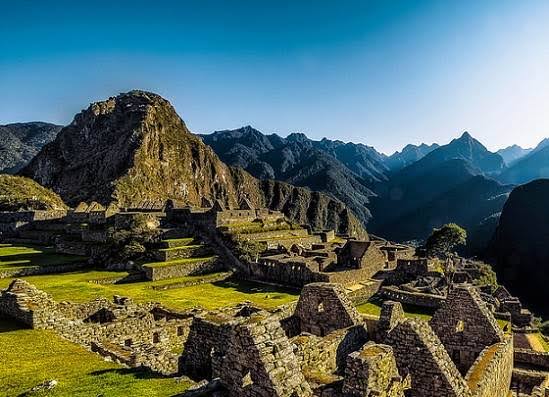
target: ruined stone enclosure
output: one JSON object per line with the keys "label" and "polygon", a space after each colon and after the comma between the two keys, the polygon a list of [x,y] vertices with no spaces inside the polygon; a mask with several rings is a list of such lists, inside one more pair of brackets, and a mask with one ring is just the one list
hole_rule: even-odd
{"label": "ruined stone enclosure", "polygon": [[[136,304],[127,298],[116,297],[111,301],[100,299],[83,304],[57,302],[25,281],[15,280],[0,296],[0,314],[14,318],[33,328],[51,329],[63,337],[131,367],[144,367],[167,376],[188,376],[197,381],[205,379],[209,382],[204,390],[216,391],[221,396],[347,396],[428,397],[453,396],[482,397],[507,396],[510,391],[514,352],[512,336],[500,331],[491,312],[473,286],[457,286],[430,322],[405,317],[400,303],[385,302],[379,321],[366,323],[349,299],[341,285],[329,283],[315,283],[305,286],[297,303],[268,312],[246,303],[212,312],[197,309],[180,312],[169,310],[157,304]],[[534,397],[542,388],[528,386],[531,379],[518,373],[512,378],[524,389],[530,388]],[[543,358],[522,354],[519,359],[543,365]]]}

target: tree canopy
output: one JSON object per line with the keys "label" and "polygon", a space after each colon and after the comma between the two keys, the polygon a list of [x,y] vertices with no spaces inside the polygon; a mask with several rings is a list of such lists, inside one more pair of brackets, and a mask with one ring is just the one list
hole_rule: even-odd
{"label": "tree canopy", "polygon": [[467,234],[466,230],[454,223],[450,223],[445,225],[438,229],[434,229],[432,233],[427,240],[425,247],[428,255],[445,258],[458,246],[466,244]]}

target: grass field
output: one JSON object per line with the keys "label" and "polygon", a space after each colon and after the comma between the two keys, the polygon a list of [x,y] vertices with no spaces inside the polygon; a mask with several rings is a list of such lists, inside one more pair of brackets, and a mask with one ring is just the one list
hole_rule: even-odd
{"label": "grass field", "polygon": [[111,397],[134,396],[170,396],[183,392],[189,386],[184,383],[179,383],[172,379],[156,377],[148,373],[132,369],[128,369],[114,363],[104,361],[99,355],[92,353],[77,345],[62,339],[50,331],[22,329],[12,321],[0,320],[0,396],[17,396],[46,380],[57,380],[58,384],[55,390],[31,395],[53,397],[68,396],[96,396]]}
{"label": "grass field", "polygon": [[[188,277],[152,282],[142,282],[123,284],[98,284],[89,281],[119,277],[126,273],[89,270],[71,273],[21,277],[42,290],[46,291],[57,301],[85,302],[100,297],[112,298],[114,294],[131,297],[138,302],[154,301],[175,309],[186,309],[198,306],[208,309],[214,309],[239,303],[246,301],[250,301],[264,308],[273,308],[297,299],[297,291],[280,289],[256,283],[224,281],[172,289],[160,290],[155,290],[151,287],[198,279],[201,277]],[[13,278],[0,279],[0,288],[6,288]]]}
{"label": "grass field", "polygon": [[80,256],[57,254],[53,248],[43,247],[29,247],[6,245],[0,245],[0,270],[8,270],[33,266],[43,266],[58,265],[82,261],[84,258]]}
{"label": "grass field", "polygon": [[[411,318],[417,318],[428,321],[432,317],[433,311],[429,309],[416,306],[408,305],[403,305],[404,312],[406,317]],[[381,312],[381,302],[373,301],[375,302],[368,302],[357,306],[357,310],[362,314],[368,315],[374,317],[379,317]]]}

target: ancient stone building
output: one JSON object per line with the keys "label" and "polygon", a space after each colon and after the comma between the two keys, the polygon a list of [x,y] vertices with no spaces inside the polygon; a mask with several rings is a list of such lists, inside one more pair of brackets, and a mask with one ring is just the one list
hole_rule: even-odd
{"label": "ancient stone building", "polygon": [[221,384],[228,392],[230,396],[271,396],[276,397],[311,396],[312,392],[300,369],[300,363],[294,352],[293,348],[277,317],[249,306],[244,306],[231,313],[227,312],[210,313],[205,316],[198,316],[194,319],[185,345],[184,352],[180,359],[180,371],[196,378],[218,378]]}
{"label": "ancient stone building", "polygon": [[[457,286],[450,294],[444,306],[437,311],[431,323],[405,317],[400,302],[387,302],[383,304],[379,321],[366,323],[349,299],[341,285],[326,283],[313,283],[305,286],[298,302],[270,312],[245,304],[212,312],[196,309],[183,312],[170,311],[156,304],[135,304],[129,299],[117,296],[111,301],[100,299],[84,304],[58,303],[24,281],[16,280],[0,294],[0,314],[16,318],[34,328],[49,329],[100,354],[133,367],[142,366],[166,375],[187,375],[197,380],[208,379],[208,388],[227,396],[302,397],[316,396],[345,397],[364,396],[405,397],[507,397],[512,379],[514,388],[531,397],[544,397],[547,383],[542,371],[549,368],[549,355],[518,351],[513,358],[513,339],[494,327],[493,315],[485,306],[476,290],[469,286]],[[513,360],[528,367],[513,372]],[[451,355],[457,348],[461,354]]]}
{"label": "ancient stone building", "polygon": [[313,283],[305,286],[302,291],[294,315],[298,318],[300,330],[318,336],[324,336],[336,330],[353,326],[361,323],[361,317],[352,303],[346,295],[341,285],[337,284],[323,283]]}
{"label": "ancient stone building", "polygon": [[488,346],[503,342],[504,336],[494,317],[480,296],[479,292],[474,287],[466,285],[460,285],[453,288],[450,292],[443,306],[437,311],[429,322],[434,331],[438,336],[454,362],[462,374],[466,373],[482,351]]}
{"label": "ancient stone building", "polygon": [[385,256],[377,246],[372,241],[363,241],[349,240],[337,253],[337,267],[344,268],[342,267],[357,269],[370,269],[368,277],[372,276],[384,267],[385,263]]}
{"label": "ancient stone building", "polygon": [[410,377],[403,379],[399,374],[392,348],[386,345],[376,344],[369,342],[363,346],[360,350],[352,353],[347,356],[347,363],[342,391],[345,396],[354,397],[372,396],[387,397],[405,397],[404,391],[410,389]]}
{"label": "ancient stone building", "polygon": [[111,301],[99,299],[83,304],[74,304],[66,302],[55,302],[50,296],[24,281],[15,279],[0,295],[0,314],[11,317],[35,329],[48,329],[71,341],[133,367],[146,367],[156,372],[167,375],[176,375],[178,368],[178,355],[173,352],[174,348],[180,347],[187,333],[191,319],[189,314],[181,314],[167,310],[156,304],[135,304],[128,298],[116,297]]}

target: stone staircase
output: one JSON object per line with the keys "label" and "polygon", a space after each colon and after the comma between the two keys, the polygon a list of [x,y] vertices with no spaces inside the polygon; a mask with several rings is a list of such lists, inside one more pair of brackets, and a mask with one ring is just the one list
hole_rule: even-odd
{"label": "stone staircase", "polygon": [[218,272],[223,267],[211,247],[205,244],[200,243],[195,237],[183,236],[185,237],[178,236],[172,237],[175,232],[171,231],[167,235],[171,237],[162,241],[159,248],[155,250],[154,255],[157,261],[141,265],[146,279],[153,281],[189,276],[203,275]]}

